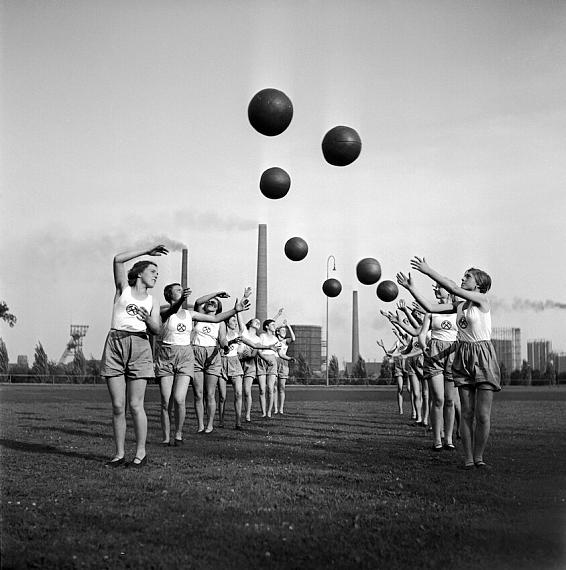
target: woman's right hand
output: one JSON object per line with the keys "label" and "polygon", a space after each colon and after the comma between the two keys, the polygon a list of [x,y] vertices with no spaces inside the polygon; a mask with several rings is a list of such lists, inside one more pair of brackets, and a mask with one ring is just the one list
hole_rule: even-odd
{"label": "woman's right hand", "polygon": [[146,252],[147,255],[154,256],[167,255],[169,252],[167,248],[163,245],[160,244],[155,246]]}

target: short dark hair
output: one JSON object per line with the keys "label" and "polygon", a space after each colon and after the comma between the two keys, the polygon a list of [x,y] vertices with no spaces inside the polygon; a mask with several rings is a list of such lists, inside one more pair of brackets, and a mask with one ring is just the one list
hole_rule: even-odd
{"label": "short dark hair", "polygon": [[480,269],[475,268],[471,268],[466,270],[473,275],[478,285],[480,292],[485,294],[490,290],[492,281],[490,276],[484,271]]}
{"label": "short dark hair", "polygon": [[267,319],[263,322],[263,326],[262,327],[264,331],[266,331],[268,326],[272,323],[276,322],[272,319]]}
{"label": "short dark hair", "polygon": [[127,277],[129,286],[134,286],[139,276],[149,265],[153,265],[157,268],[157,264],[152,261],[146,260],[136,262],[128,272]]}
{"label": "short dark hair", "polygon": [[181,286],[181,284],[179,283],[172,283],[167,285],[164,289],[164,297],[167,302],[171,302],[172,291],[175,286]]}

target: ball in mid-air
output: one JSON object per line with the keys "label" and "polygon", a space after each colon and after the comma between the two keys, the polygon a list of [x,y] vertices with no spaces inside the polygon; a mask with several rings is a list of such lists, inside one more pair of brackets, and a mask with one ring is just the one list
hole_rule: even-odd
{"label": "ball in mid-air", "polygon": [[264,196],[270,199],[279,199],[285,196],[288,192],[291,184],[291,180],[289,174],[281,168],[277,167],[272,167],[263,172],[260,179],[260,190]]}
{"label": "ball in mid-air", "polygon": [[381,267],[379,262],[374,258],[364,258],[357,263],[356,270],[357,279],[363,284],[370,285],[377,283],[381,277]]}
{"label": "ball in mid-air", "polygon": [[271,88],[267,88],[260,91],[254,95],[249,104],[248,109],[248,116],[251,126],[260,133],[267,136],[275,136],[280,134],[286,130],[292,120],[293,114],[293,106],[291,101],[286,94],[279,90]]}
{"label": "ball in mid-air", "polygon": [[325,280],[322,286],[322,290],[327,297],[336,297],[342,292],[342,287],[341,282],[334,278],[330,278]]}
{"label": "ball in mid-air", "polygon": [[308,245],[305,240],[299,237],[291,237],[286,243],[284,248],[285,254],[290,260],[295,261],[301,261],[307,256],[308,252]]}
{"label": "ball in mid-air", "polygon": [[376,291],[377,297],[381,300],[385,302],[389,302],[393,301],[397,298],[399,291],[397,285],[393,281],[389,280],[383,280],[377,287]]}
{"label": "ball in mid-air", "polygon": [[345,126],[336,126],[327,132],[322,141],[322,150],[325,160],[330,164],[336,166],[347,166],[356,160],[360,154],[362,145],[360,136],[353,128]]}

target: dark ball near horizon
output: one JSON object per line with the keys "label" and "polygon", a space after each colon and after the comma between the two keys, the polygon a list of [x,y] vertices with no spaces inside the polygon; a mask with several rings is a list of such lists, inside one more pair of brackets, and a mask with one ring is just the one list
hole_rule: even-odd
{"label": "dark ball near horizon", "polygon": [[322,290],[327,297],[336,297],[342,292],[342,287],[341,282],[334,278],[330,278],[325,280],[322,286]]}
{"label": "dark ball near horizon", "polygon": [[359,281],[363,284],[368,285],[372,285],[378,282],[381,277],[381,267],[379,262],[374,258],[365,258],[358,262],[356,269],[356,274]]}
{"label": "dark ball near horizon", "polygon": [[359,135],[353,128],[345,126],[336,126],[326,133],[322,142],[322,150],[324,158],[329,164],[340,167],[349,165],[357,159],[360,154],[362,145],[361,139]]}
{"label": "dark ball near horizon", "polygon": [[299,237],[291,237],[286,243],[284,248],[285,254],[290,260],[295,261],[301,261],[307,256],[308,252],[308,246],[305,240]]}
{"label": "dark ball near horizon", "polygon": [[255,130],[266,136],[275,136],[280,134],[288,128],[293,116],[293,106],[291,101],[284,92],[272,88],[268,88],[260,91],[254,95],[249,104],[248,109],[248,116],[250,123]]}
{"label": "dark ball near horizon", "polygon": [[397,285],[393,281],[389,280],[383,280],[377,287],[376,291],[377,297],[381,300],[385,302],[390,302],[395,300],[399,294],[399,290]]}
{"label": "dark ball near horizon", "polygon": [[288,192],[291,184],[291,180],[289,174],[281,168],[277,167],[272,167],[263,172],[260,179],[260,190],[264,196],[270,199],[279,199],[285,196]]}

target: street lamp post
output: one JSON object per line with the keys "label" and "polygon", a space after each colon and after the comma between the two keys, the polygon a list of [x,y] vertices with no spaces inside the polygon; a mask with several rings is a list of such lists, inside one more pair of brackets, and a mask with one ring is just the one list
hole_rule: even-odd
{"label": "street lamp post", "polygon": [[[326,356],[325,354],[326,360],[326,386],[329,387],[329,370],[328,347],[328,341],[329,333],[328,335],[329,311],[329,303],[328,296],[326,296]],[[336,270],[335,263],[335,256],[331,255],[327,257],[326,270],[326,278],[328,281],[329,275],[329,263],[332,258],[333,265],[332,270],[334,271]]]}

